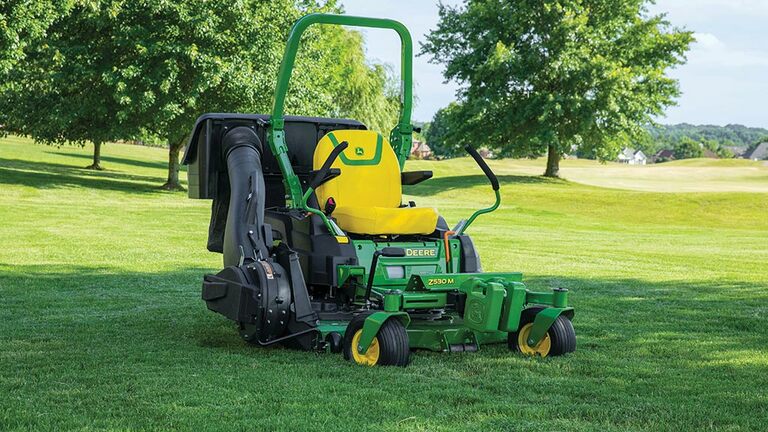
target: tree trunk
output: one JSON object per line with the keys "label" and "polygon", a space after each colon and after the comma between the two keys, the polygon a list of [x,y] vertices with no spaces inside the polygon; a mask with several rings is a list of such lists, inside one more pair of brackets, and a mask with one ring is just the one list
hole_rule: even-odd
{"label": "tree trunk", "polygon": [[180,166],[179,157],[180,151],[184,144],[186,138],[182,138],[175,142],[169,142],[168,174],[166,183],[162,187],[162,189],[174,191],[185,191],[184,187],[180,184],[179,177]]}
{"label": "tree trunk", "polygon": [[543,175],[546,177],[551,177],[555,178],[559,177],[559,164],[561,156],[556,146],[552,145],[548,145],[548,153],[546,170]]}
{"label": "tree trunk", "polygon": [[85,168],[87,169],[103,170],[100,164],[101,158],[101,148],[102,142],[98,141],[93,142],[94,146],[93,159],[93,163]]}

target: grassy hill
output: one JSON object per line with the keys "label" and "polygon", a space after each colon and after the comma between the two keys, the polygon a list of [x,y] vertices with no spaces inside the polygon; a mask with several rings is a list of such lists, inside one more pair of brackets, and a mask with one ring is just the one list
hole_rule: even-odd
{"label": "grassy hill", "polygon": [[[407,369],[355,367],[337,355],[249,347],[242,343],[229,321],[206,310],[198,292],[202,274],[218,270],[222,258],[205,250],[210,203],[156,189],[165,180],[164,150],[111,144],[104,147],[106,172],[87,172],[89,149],[44,147],[13,137],[0,140],[0,396],[0,430],[180,429],[185,430],[586,430],[767,430],[765,379],[768,359],[768,167],[759,163],[688,161],[645,167],[596,164],[590,161],[565,161],[562,173],[571,181],[541,179],[542,161],[491,161],[502,182],[502,209],[480,219],[471,228],[486,270],[521,270],[532,288],[568,287],[576,309],[577,353],[564,358],[530,359],[509,353],[504,346],[483,347],[478,354],[416,353]],[[493,199],[485,178],[468,158],[443,162],[419,161],[408,164],[411,169],[434,169],[436,178],[406,191],[418,204],[437,206],[451,224]]]}

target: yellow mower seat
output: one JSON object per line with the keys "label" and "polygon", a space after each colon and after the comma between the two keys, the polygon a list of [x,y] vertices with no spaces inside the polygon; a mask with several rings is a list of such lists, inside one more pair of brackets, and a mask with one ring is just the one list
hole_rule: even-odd
{"label": "yellow mower seat", "polygon": [[435,231],[438,217],[436,210],[432,208],[400,207],[402,199],[401,174],[397,158],[389,142],[377,132],[362,130],[338,130],[329,133],[320,140],[314,152],[313,165],[316,170],[320,168],[334,147],[345,141],[349,146],[341,153],[331,167],[341,169],[341,175],[318,187],[315,192],[322,208],[331,196],[337,203],[332,215],[343,230],[358,234],[429,234]]}

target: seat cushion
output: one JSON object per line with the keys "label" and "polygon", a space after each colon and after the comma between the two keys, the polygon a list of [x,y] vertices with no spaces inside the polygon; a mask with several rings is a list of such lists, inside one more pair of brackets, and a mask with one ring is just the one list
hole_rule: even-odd
{"label": "seat cushion", "polygon": [[436,229],[438,214],[435,209],[426,207],[422,208],[418,207],[391,208],[379,207],[342,207],[335,208],[332,215],[336,218],[338,225],[346,231],[358,234],[430,234]]}

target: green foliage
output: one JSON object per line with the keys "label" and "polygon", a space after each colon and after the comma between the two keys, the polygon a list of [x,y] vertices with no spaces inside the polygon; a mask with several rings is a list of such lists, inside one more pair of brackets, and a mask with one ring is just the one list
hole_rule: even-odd
{"label": "green foliage", "polygon": [[[713,151],[724,152],[724,147],[742,147],[753,148],[762,142],[768,139],[768,129],[748,127],[736,124],[730,124],[725,126],[705,125],[693,125],[684,123],[673,125],[655,125],[647,128],[648,133],[656,144],[655,151],[665,148],[673,148],[684,136],[698,142],[709,142],[708,147]],[[718,149],[712,148],[715,141]]]}
{"label": "green foliage", "polygon": [[687,137],[684,137],[674,145],[674,152],[675,158],[680,159],[700,158],[703,154],[702,144],[699,143]]}
{"label": "green foliage", "polygon": [[576,145],[602,159],[612,159],[621,147],[643,133],[643,127],[670,105],[679,93],[677,81],[665,75],[668,69],[683,62],[685,53],[693,39],[691,32],[675,29],[661,16],[648,16],[645,0],[548,0],[543,2],[482,0],[468,0],[460,8],[440,4],[440,22],[422,46],[422,54],[428,54],[432,61],[445,64],[444,76],[462,85],[460,96],[463,122],[452,136],[457,140],[481,139],[501,156],[539,156],[550,146],[559,154],[568,153]]}
{"label": "green foliage", "polygon": [[75,13],[63,11],[53,19],[44,40],[39,40],[26,46],[22,54],[25,60],[6,73],[6,85],[0,95],[0,108],[10,129],[20,131],[46,143],[59,144],[70,142],[82,144],[87,141],[102,142],[127,136],[114,117],[120,105],[112,96],[112,90],[104,83],[103,76],[112,72],[108,59],[110,52],[96,47],[107,42],[109,37],[92,5],[79,4],[71,10]]}
{"label": "green foliage", "polygon": [[442,157],[454,157],[458,155],[464,154],[462,149],[468,142],[460,132],[462,121],[461,117],[462,111],[460,105],[454,102],[436,112],[425,134],[426,141],[435,156]]}
{"label": "green foliage", "polygon": [[718,156],[718,157],[726,159],[734,158],[735,157],[735,153],[731,150],[725,147],[719,147],[716,152]]}
{"label": "green foliage", "polygon": [[0,76],[8,71],[25,58],[25,49],[31,44],[37,43],[45,36],[49,26],[57,16],[67,12],[72,6],[74,0],[57,0],[53,1],[39,0],[1,0],[0,5]]}
{"label": "green foliage", "polygon": [[[0,95],[0,112],[6,113],[11,126],[42,141],[52,143],[141,139],[146,136],[162,138],[169,146],[169,174],[167,184],[170,188],[178,187],[178,154],[197,116],[205,112],[270,112],[274,85],[289,30],[294,22],[305,13],[337,10],[334,1],[321,3],[289,0],[151,1],[106,0],[79,4],[69,13],[60,15],[52,24],[45,42],[28,46],[24,67],[15,68],[10,77],[11,86]],[[314,27],[306,33],[297,61],[287,103],[287,113],[329,116],[352,116],[369,123],[373,129],[385,131],[394,126],[398,105],[390,74],[385,66],[365,64],[362,38],[359,34],[337,27]]]}
{"label": "green foliage", "polygon": [[430,132],[429,131],[431,126],[431,122],[424,122],[414,121],[414,128],[420,129],[418,131],[414,130],[414,139],[424,142],[428,141],[426,137],[427,137]]}
{"label": "green foliage", "polygon": [[393,78],[393,72],[387,64],[370,64],[366,62],[363,38],[359,32],[343,29],[336,26],[323,26],[318,44],[319,54],[318,75],[323,81],[313,84],[323,91],[323,105],[315,109],[312,114],[326,116],[351,118],[363,122],[371,129],[388,136],[390,131],[397,123],[400,106],[399,101],[399,89]]}

